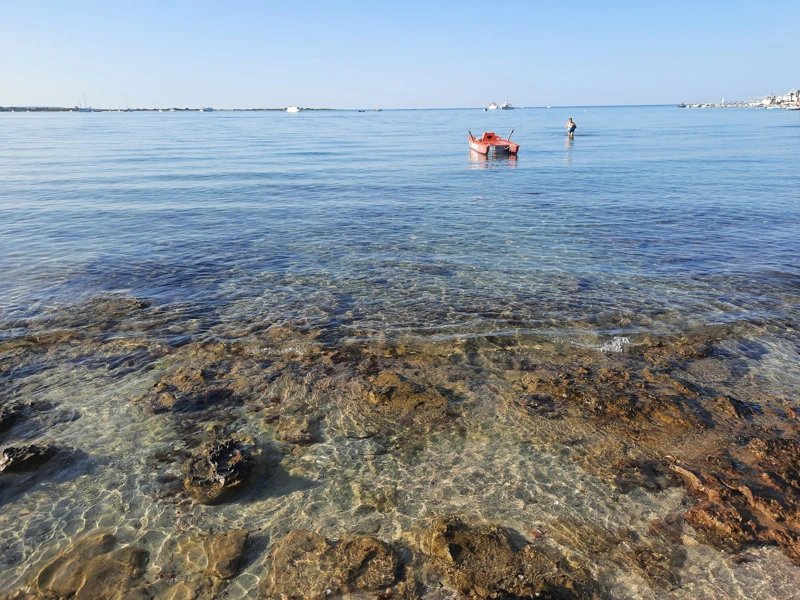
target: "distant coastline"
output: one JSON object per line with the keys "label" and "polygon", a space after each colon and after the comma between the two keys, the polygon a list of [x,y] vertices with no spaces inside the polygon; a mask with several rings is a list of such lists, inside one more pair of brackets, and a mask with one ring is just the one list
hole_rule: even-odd
{"label": "distant coastline", "polygon": [[[249,111],[272,111],[285,112],[287,108],[244,108],[222,109],[194,108],[179,108],[175,107],[167,108],[131,108],[127,109],[97,108],[83,109],[76,107],[31,106],[30,106],[0,106],[0,112],[226,112]],[[332,111],[339,109],[323,108],[302,108],[303,111]]]}

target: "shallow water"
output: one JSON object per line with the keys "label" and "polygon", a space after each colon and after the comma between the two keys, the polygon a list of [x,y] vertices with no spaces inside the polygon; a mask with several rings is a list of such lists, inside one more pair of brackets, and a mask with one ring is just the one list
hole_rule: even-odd
{"label": "shallow water", "polygon": [[[3,446],[48,440],[63,450],[59,460],[32,475],[0,481],[0,591],[20,588],[36,566],[88,532],[104,527],[148,549],[153,571],[163,562],[167,539],[183,531],[248,527],[252,537],[242,572],[227,589],[228,597],[256,597],[268,546],[291,529],[306,528],[332,537],[351,531],[401,543],[433,514],[463,514],[528,533],[541,528],[572,559],[587,565],[614,598],[791,598],[798,568],[774,546],[752,547],[742,562],[686,531],[675,553],[677,579],[668,584],[628,565],[632,554],[621,545],[594,552],[580,543],[598,527],[616,537],[625,528],[647,540],[650,523],[684,511],[693,501],[679,485],[620,491],[590,457],[619,454],[620,438],[578,418],[539,418],[518,410],[502,377],[515,370],[503,361],[560,361],[575,369],[674,336],[694,335],[714,346],[713,362],[683,362],[674,376],[708,394],[797,405],[798,359],[800,125],[794,112],[625,107],[521,110],[491,114],[473,110],[269,113],[0,114],[0,251],[1,403],[28,402],[32,412],[0,437]],[[183,501],[167,483],[181,474],[179,461],[161,458],[195,446],[211,426],[252,441],[260,456],[255,482],[232,502],[210,507]],[[363,357],[329,362],[327,353],[361,346],[426,389],[447,390],[452,419],[423,429],[401,422],[387,441],[370,430],[380,418],[361,400],[373,364]],[[201,409],[148,411],[147,394],[185,365],[217,372],[203,384],[233,388],[233,400]],[[286,444],[266,415],[275,399],[309,404],[322,423],[315,444]],[[522,147],[519,159],[480,159],[466,151],[465,131],[511,130]],[[692,432],[656,447],[661,454],[703,445],[704,432]],[[580,126],[573,142],[564,138],[562,124],[571,115]],[[493,350],[464,350],[476,337],[489,342]],[[106,309],[98,297],[122,299],[123,307]],[[153,306],[131,310],[126,298],[144,299]],[[701,332],[709,326],[726,327],[724,335]],[[504,340],[527,348],[502,351]]]}
{"label": "shallow water", "polygon": [[[793,318],[786,304],[798,282],[797,248],[800,123],[793,112],[736,110],[695,111],[666,108],[541,109],[486,114],[472,110],[424,111],[265,113],[209,113],[3,114],[0,136],[0,230],[2,237],[3,317],[34,314],[44,307],[121,289],[162,302],[185,302],[220,319],[287,321],[334,329],[338,338],[409,330],[429,335],[506,330],[553,330],[568,322],[603,330],[670,327],[687,322],[722,322],[745,318]],[[464,138],[467,129],[510,131],[523,147],[518,160],[483,160],[469,154]],[[580,124],[575,141],[566,140],[560,127],[569,115]]]}

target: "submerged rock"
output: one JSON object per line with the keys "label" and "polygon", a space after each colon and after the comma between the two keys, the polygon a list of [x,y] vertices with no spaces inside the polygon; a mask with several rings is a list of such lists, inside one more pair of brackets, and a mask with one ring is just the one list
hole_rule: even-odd
{"label": "submerged rock", "polygon": [[245,485],[252,470],[252,458],[250,452],[241,444],[233,440],[229,440],[224,442],[216,441],[204,445],[197,456],[193,457],[186,465],[186,475],[184,482],[186,490],[202,503],[212,504],[224,501],[229,495]]}
{"label": "submerged rock", "polygon": [[571,566],[563,556],[542,544],[532,545],[505,527],[488,524],[470,526],[458,517],[445,517],[437,520],[422,535],[420,541],[421,550],[432,558],[432,567],[441,574],[446,584],[455,589],[464,599],[509,598],[523,598],[527,597],[573,599],[591,599],[599,597],[599,588],[585,571]]}
{"label": "submerged rock", "polygon": [[56,454],[56,450],[52,446],[38,445],[30,445],[21,447],[8,447],[4,449],[0,458],[0,473],[23,472],[35,470],[48,461]]}
{"label": "submerged rock", "polygon": [[249,537],[249,531],[242,529],[221,533],[204,533],[192,535],[182,535],[174,537],[165,542],[163,555],[170,557],[165,563],[159,565],[160,570],[159,579],[180,579],[185,581],[187,575],[199,574],[213,578],[209,581],[205,577],[194,578],[196,588],[210,585],[216,589],[220,586],[213,580],[227,580],[232,578],[238,573],[240,561]]}
{"label": "submerged rock", "polygon": [[87,536],[69,548],[41,569],[34,579],[33,588],[40,593],[50,594],[57,599],[90,600],[119,600],[137,597],[135,590],[142,582],[149,555],[144,549],[134,546],[127,546],[115,549],[117,541],[111,533]]}
{"label": "submerged rock", "polygon": [[209,535],[203,539],[203,548],[207,557],[206,571],[212,575],[221,579],[230,579],[238,572],[240,561],[250,533],[246,530],[237,530],[232,532]]}
{"label": "submerged rock", "polygon": [[397,553],[387,544],[375,538],[349,535],[335,541],[329,540],[318,534],[303,530],[293,530],[273,546],[271,553],[271,562],[262,593],[265,598],[278,600],[297,599],[311,600],[349,593],[383,592],[397,582],[399,566]]}

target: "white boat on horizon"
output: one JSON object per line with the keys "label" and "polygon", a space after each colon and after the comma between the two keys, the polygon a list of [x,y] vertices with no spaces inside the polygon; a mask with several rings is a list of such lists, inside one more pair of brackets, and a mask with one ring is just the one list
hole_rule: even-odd
{"label": "white boat on horizon", "polygon": [[515,108],[508,100],[508,96],[507,99],[500,107],[501,110],[512,110]]}
{"label": "white boat on horizon", "polygon": [[301,108],[297,106],[290,106],[286,108],[286,112],[289,113],[297,113],[301,112]]}
{"label": "white boat on horizon", "polygon": [[495,103],[493,102],[489,104],[488,109],[490,110],[494,110],[498,109],[498,105]]}

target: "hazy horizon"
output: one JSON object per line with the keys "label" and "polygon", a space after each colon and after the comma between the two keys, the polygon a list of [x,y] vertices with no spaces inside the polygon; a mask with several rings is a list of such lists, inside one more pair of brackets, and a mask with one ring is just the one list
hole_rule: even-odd
{"label": "hazy horizon", "polygon": [[665,7],[619,2],[597,7],[587,2],[574,2],[568,7],[487,4],[474,2],[433,6],[417,2],[381,7],[354,1],[334,8],[313,0],[298,8],[248,3],[229,11],[207,2],[182,2],[163,7],[151,2],[121,7],[92,2],[72,5],[44,1],[32,7],[6,5],[0,27],[0,51],[12,59],[0,63],[0,106],[76,106],[85,96],[91,107],[158,107],[277,108],[291,105],[337,109],[392,108],[446,108],[479,107],[508,99],[517,106],[596,106],[651,105],[745,99],[771,93],[781,94],[800,85],[794,63],[794,30],[800,11],[794,3],[775,2],[768,12],[748,2],[706,3],[673,2]]}

